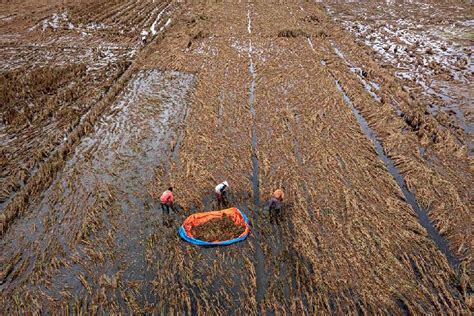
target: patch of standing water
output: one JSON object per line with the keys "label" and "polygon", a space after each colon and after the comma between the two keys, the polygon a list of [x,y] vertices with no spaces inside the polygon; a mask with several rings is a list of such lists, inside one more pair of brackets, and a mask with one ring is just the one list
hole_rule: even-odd
{"label": "patch of standing water", "polygon": [[[465,93],[466,88],[469,92],[473,89],[472,78],[474,67],[472,56],[473,44],[469,39],[472,35],[472,21],[465,8],[460,7],[447,12],[445,6],[440,3],[430,7],[430,17],[426,20],[420,17],[425,14],[412,9],[407,11],[402,3],[392,3],[383,10],[378,9],[376,13],[367,18],[368,14],[373,5],[370,1],[365,4],[354,7],[347,6],[341,11],[341,7],[329,4],[328,11],[336,20],[340,21],[347,30],[355,35],[357,40],[372,48],[384,62],[391,63],[397,70],[394,75],[401,79],[411,81],[423,88],[423,94],[444,101],[441,106],[430,104],[426,111],[431,112],[431,107],[436,107],[436,112],[444,112],[454,120],[465,133],[464,141],[469,156],[473,150],[472,93]],[[402,9],[404,17],[400,18]]]}
{"label": "patch of standing water", "polygon": [[455,256],[450,252],[448,244],[434,227],[429,218],[427,211],[420,207],[413,193],[409,191],[403,177],[394,163],[393,160],[386,155],[382,145],[377,139],[375,132],[370,128],[367,122],[358,110],[354,106],[352,102],[343,89],[338,80],[334,78],[336,86],[343,96],[344,100],[351,110],[365,135],[372,141],[375,147],[375,151],[399,186],[406,200],[411,206],[418,216],[419,222],[427,231],[429,235],[438,247],[441,252],[445,255],[450,265],[456,269],[460,263]]}
{"label": "patch of standing water", "polygon": [[156,27],[158,23],[159,23],[162,16],[165,11],[169,8],[170,4],[168,4],[158,15],[157,17],[150,28],[150,31],[153,36],[155,36],[158,32],[156,31]]}
{"label": "patch of standing water", "polygon": [[[259,167],[257,145],[256,111],[254,106],[255,96],[256,76],[257,78],[256,70],[253,62],[252,55],[253,48],[251,39],[249,39],[249,47],[248,51],[249,63],[249,70],[252,76],[252,79],[249,90],[249,105],[252,118],[252,131],[251,129],[252,137],[251,141],[252,151],[252,185],[254,202],[254,209],[257,210],[256,215],[256,224],[258,224],[261,215],[260,210],[259,172]],[[254,234],[257,236],[255,245],[256,249],[256,276],[257,288],[256,299],[258,304],[263,299],[266,291],[266,281],[263,252],[260,245],[260,234],[254,230]],[[250,37],[252,33],[250,4],[249,3],[248,14],[248,23],[247,28]]]}
{"label": "patch of standing water", "polygon": [[[152,232],[150,222],[159,214],[150,207],[150,197],[146,190],[147,185],[152,179],[155,167],[170,155],[170,146],[178,136],[178,130],[187,113],[187,97],[194,83],[194,75],[174,71],[166,72],[154,70],[138,73],[129,83],[107,115],[101,118],[91,136],[83,138],[72,159],[68,161],[64,170],[45,193],[38,208],[34,209],[13,228],[18,233],[23,232],[28,235],[28,242],[22,251],[35,261],[35,256],[47,251],[52,239],[58,240],[66,258],[79,256],[80,260],[73,259],[73,265],[61,268],[54,276],[55,280],[53,288],[41,290],[57,297],[66,286],[71,294],[79,295],[84,288],[78,278],[78,272],[87,275],[93,280],[98,280],[102,273],[110,278],[120,272],[123,282],[139,282],[138,300],[143,304],[151,293],[150,282],[153,275],[145,260],[145,242]],[[102,265],[87,266],[90,261],[86,256],[92,244],[95,252],[106,254],[113,253],[113,260],[108,260]],[[83,229],[88,218],[94,218],[101,224],[93,229],[85,243],[78,242],[77,232]],[[56,220],[46,227],[43,223],[53,212]],[[107,231],[113,238],[113,249],[103,237]],[[112,204],[95,203],[102,201],[105,196]],[[33,232],[29,229],[32,223],[36,228]]]}
{"label": "patch of standing water", "polygon": [[[378,156],[387,168],[389,172],[395,180],[400,188],[406,200],[412,207],[418,216],[419,222],[427,231],[431,238],[446,257],[451,266],[456,269],[459,265],[458,259],[451,253],[447,242],[438,232],[434,227],[429,218],[427,211],[420,207],[413,193],[409,191],[403,177],[393,161],[386,155],[382,145],[378,140],[376,134],[369,126],[366,120],[356,108],[341,86],[337,79],[331,72],[331,75],[335,81],[336,86],[343,96],[344,100],[351,110],[365,135],[374,143],[375,149]],[[326,66],[325,60],[321,60],[320,63],[322,66]]]}
{"label": "patch of standing water", "polygon": [[[158,162],[168,158],[167,153],[173,139],[177,138],[179,124],[185,117],[187,95],[193,84],[194,76],[177,72],[151,71],[139,73],[130,85],[129,91],[112,110],[112,115],[105,118],[104,124],[99,127],[93,139],[99,144],[94,154],[97,158],[93,160],[92,167],[95,177],[92,181],[109,182],[119,193],[118,200],[124,219],[127,223],[126,227],[118,232],[117,242],[120,253],[129,258],[123,279],[128,280],[139,280],[143,282],[141,299],[146,301],[150,290],[148,284],[151,278],[145,259],[145,241],[152,232],[147,230],[151,215],[144,208],[150,201],[145,189]],[[93,187],[93,183],[84,183],[89,187]]]}
{"label": "patch of standing water", "polygon": [[[70,47],[61,49],[62,53],[67,53],[69,63],[73,63],[73,60],[78,62],[87,64],[87,73],[91,73],[96,74],[90,78],[92,79],[100,73],[108,72],[105,69],[122,60],[132,58],[137,51],[133,49],[130,50],[107,47],[103,47],[94,53],[92,49],[80,50]],[[0,128],[0,143],[7,145],[9,142],[15,142],[10,146],[15,146],[23,138],[31,136],[31,129],[25,129],[20,132],[15,130],[13,133],[7,131],[6,126],[2,125]],[[13,190],[10,196],[0,203],[0,211],[6,208],[19,192],[21,192],[31,178],[33,178],[40,169],[42,162],[34,166],[29,170],[27,178],[17,183],[17,188]],[[47,123],[39,129],[42,134],[48,135],[55,132],[58,128],[59,122],[54,121]],[[64,134],[62,144],[57,146],[49,153],[49,157],[53,157],[55,153],[59,151],[67,140],[69,135],[76,129],[70,127]],[[86,109],[80,118],[79,124],[73,126],[81,125],[88,116],[87,114],[94,108],[93,106]],[[66,59],[62,60],[56,60],[54,67],[60,67],[65,66]],[[38,46],[37,48],[41,52],[49,51],[51,47],[47,46]],[[37,146],[37,138],[31,138],[29,146]],[[46,62],[35,55],[36,62],[45,66]],[[38,54],[38,50],[31,50],[26,46],[22,51],[28,51]],[[26,56],[24,61],[31,60],[31,56]],[[12,50],[13,53],[18,51],[18,48]],[[25,170],[31,167],[24,166]],[[75,110],[81,108],[74,106]],[[16,68],[10,68],[11,71]]]}
{"label": "patch of standing water", "polygon": [[[381,98],[373,90],[379,90],[380,86],[376,83],[375,82],[367,81],[364,77],[364,72],[361,68],[357,67],[356,67],[351,63],[349,62],[340,49],[332,42],[330,43],[333,47],[335,54],[344,61],[346,65],[347,65],[351,72],[356,74],[359,81],[361,81],[364,86],[365,89],[374,99],[375,100],[380,103],[381,102]],[[400,110],[398,109],[397,110],[399,115]]]}
{"label": "patch of standing water", "polygon": [[253,169],[252,174],[252,182],[254,201],[254,205],[256,209],[260,205],[259,188],[259,166],[257,152],[257,142],[256,119],[256,111],[254,107],[254,102],[255,98],[254,94],[256,82],[256,70],[251,59],[249,69],[252,75],[252,79],[249,92],[249,97],[250,111],[252,115],[252,137],[251,141],[252,147],[252,165]]}
{"label": "patch of standing water", "polygon": [[[147,198],[145,189],[159,161],[166,159],[171,140],[177,137],[177,128],[186,112],[186,98],[194,80],[192,75],[175,72],[150,71],[140,73],[131,84],[130,94],[126,96],[113,108],[112,117],[108,117],[95,136],[99,145],[94,155],[96,159],[92,162],[95,178],[91,181],[96,181],[99,174],[99,181],[109,180],[124,196],[120,197],[122,211],[133,213],[127,228],[131,232],[124,232],[122,243],[127,246],[125,251],[130,254],[140,251],[132,257],[130,271],[131,275],[143,270],[145,262],[143,256],[141,240],[145,240],[141,230],[147,220],[143,216],[144,212],[143,208]],[[85,184],[92,187],[92,183]]]}

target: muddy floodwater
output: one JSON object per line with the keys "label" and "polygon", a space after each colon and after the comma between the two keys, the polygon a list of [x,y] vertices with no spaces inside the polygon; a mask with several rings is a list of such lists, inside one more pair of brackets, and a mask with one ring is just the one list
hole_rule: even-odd
{"label": "muddy floodwater", "polygon": [[[474,257],[472,166],[473,108],[472,21],[471,4],[460,1],[258,1],[206,2],[111,0],[100,1],[14,0],[0,4],[0,157],[0,314],[104,314],[265,315],[374,314],[405,315],[472,314]],[[222,209],[215,197],[214,187],[225,180],[229,183],[228,202],[247,216],[251,230],[245,241],[222,247],[199,247],[181,239],[177,231],[186,218],[195,213]],[[267,204],[276,188],[285,191],[281,214],[272,214]],[[169,215],[161,210],[160,195],[172,185],[176,203]]]}
{"label": "muddy floodwater", "polygon": [[474,86],[473,82],[474,64],[472,55],[474,50],[473,15],[460,4],[454,1],[441,4],[430,1],[371,1],[355,6],[350,2],[340,1],[336,2],[328,1],[327,12],[339,20],[345,29],[354,34],[357,41],[373,49],[380,61],[394,66],[396,76],[408,82],[416,82],[415,91],[433,97],[426,110],[433,115],[443,111],[462,129],[465,135],[464,140],[471,155],[473,150],[474,124],[473,110]]}
{"label": "muddy floodwater", "polygon": [[[176,140],[187,110],[187,97],[194,80],[193,75],[176,72],[151,70],[139,72],[133,77],[116,102],[98,123],[91,134],[83,139],[75,154],[66,165],[62,174],[43,195],[38,204],[31,207],[10,233],[17,235],[17,241],[3,248],[2,258],[20,257],[19,266],[31,273],[42,271],[41,258],[46,253],[57,262],[54,274],[55,286],[31,283],[31,276],[16,278],[16,269],[12,270],[2,281],[2,288],[6,288],[12,284],[25,284],[30,290],[41,291],[53,297],[76,296],[96,286],[93,280],[112,279],[120,270],[128,281],[143,282],[146,275],[145,245],[150,233],[149,223],[158,219],[161,211],[153,201],[145,188],[153,178],[154,168],[168,157],[166,153]],[[104,265],[100,268],[90,263],[97,258]]]}

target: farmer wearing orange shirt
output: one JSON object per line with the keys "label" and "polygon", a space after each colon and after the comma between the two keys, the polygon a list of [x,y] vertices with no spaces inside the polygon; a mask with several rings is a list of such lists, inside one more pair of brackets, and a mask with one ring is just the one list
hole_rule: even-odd
{"label": "farmer wearing orange shirt", "polygon": [[172,208],[174,203],[173,188],[169,186],[168,190],[164,191],[161,196],[160,198],[161,206],[164,214],[166,212],[167,215],[169,215],[169,211],[171,207]]}

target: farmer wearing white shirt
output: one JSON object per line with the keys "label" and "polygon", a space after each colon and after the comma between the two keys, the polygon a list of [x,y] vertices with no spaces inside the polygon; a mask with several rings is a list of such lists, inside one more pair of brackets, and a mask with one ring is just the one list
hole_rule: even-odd
{"label": "farmer wearing white shirt", "polygon": [[229,188],[229,185],[227,181],[224,181],[216,186],[215,189],[216,198],[218,203],[218,206],[222,206],[226,207],[228,203],[227,198],[227,192]]}

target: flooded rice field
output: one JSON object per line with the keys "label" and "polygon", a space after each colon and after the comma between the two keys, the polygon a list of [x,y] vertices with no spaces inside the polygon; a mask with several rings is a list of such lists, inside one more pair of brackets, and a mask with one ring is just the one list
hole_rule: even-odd
{"label": "flooded rice field", "polygon": [[[0,313],[249,314],[470,314],[474,306],[472,278],[473,268],[471,135],[470,124],[472,71],[469,5],[461,2],[383,1],[268,2],[248,1],[227,3],[147,1],[47,1],[0,4],[0,55],[5,57],[0,65],[1,94],[0,157]],[[251,233],[245,241],[223,247],[198,247],[181,240],[177,231],[183,220],[193,213],[220,209],[213,192],[216,184],[229,181],[229,204],[240,209],[250,219]],[[266,203],[276,188],[285,190],[282,213],[276,218],[270,214]],[[161,210],[160,194],[171,185],[177,203],[169,215]]]}
{"label": "flooded rice field", "polygon": [[[91,1],[71,2],[46,1],[39,6],[26,2],[21,5],[14,3],[2,5],[1,11],[10,12],[9,19],[0,22],[0,54],[2,61],[0,68],[1,93],[4,104],[1,110],[0,137],[3,145],[0,151],[1,178],[0,209],[4,209],[33,176],[48,162],[52,161],[59,148],[68,147],[68,152],[72,142],[77,143],[77,134],[84,134],[87,124],[93,124],[103,106],[98,105],[105,99],[114,96],[129,76],[127,72],[136,56],[137,52],[147,44],[137,28],[160,28],[149,37],[148,42],[164,31],[166,22],[156,18],[155,13],[167,18],[173,7],[169,3],[149,2],[146,11],[149,16],[139,18],[131,14],[124,16],[125,10],[145,12],[145,6],[131,1],[125,6],[122,2],[108,1],[112,12],[99,14],[88,9]],[[85,34],[72,24],[81,25],[85,23],[95,25],[109,23],[107,27],[87,27],[89,33]],[[124,32],[124,28],[133,21],[141,22],[133,27],[135,31]],[[59,14],[61,10],[65,10],[71,14]],[[48,173],[56,168],[49,167]],[[47,27],[37,27],[39,23]],[[66,18],[69,24],[62,23]]]}
{"label": "flooded rice field", "polygon": [[397,77],[415,84],[414,91],[433,97],[433,101],[428,106],[426,110],[435,116],[439,111],[445,113],[465,132],[464,141],[471,155],[473,148],[474,127],[472,103],[474,87],[473,82],[474,65],[472,55],[474,49],[473,14],[463,6],[462,2],[450,1],[443,3],[431,1],[368,1],[363,4],[355,5],[350,1],[328,2],[327,12],[341,23],[344,28],[354,34],[357,41],[372,48],[380,62],[393,65]]}
{"label": "flooded rice field", "polygon": [[[10,284],[24,286],[26,290],[57,300],[67,302],[69,297],[76,297],[100,289],[99,280],[117,279],[121,273],[125,273],[127,279],[119,282],[134,282],[138,290],[146,277],[145,247],[151,231],[146,227],[159,219],[157,210],[146,188],[153,177],[153,171],[160,161],[166,159],[169,148],[176,140],[178,127],[182,124],[187,104],[187,95],[193,84],[193,76],[176,72],[146,71],[136,74],[111,108],[99,121],[90,135],[82,139],[73,156],[65,166],[61,174],[43,195],[39,203],[30,207],[25,214],[8,233],[17,236],[16,242],[3,247],[2,264],[8,265],[8,258],[21,258],[19,263],[26,273],[17,278],[19,272],[13,269],[3,277],[2,286]],[[57,263],[51,266],[45,263],[45,258]],[[39,282],[31,283],[37,277]]]}

